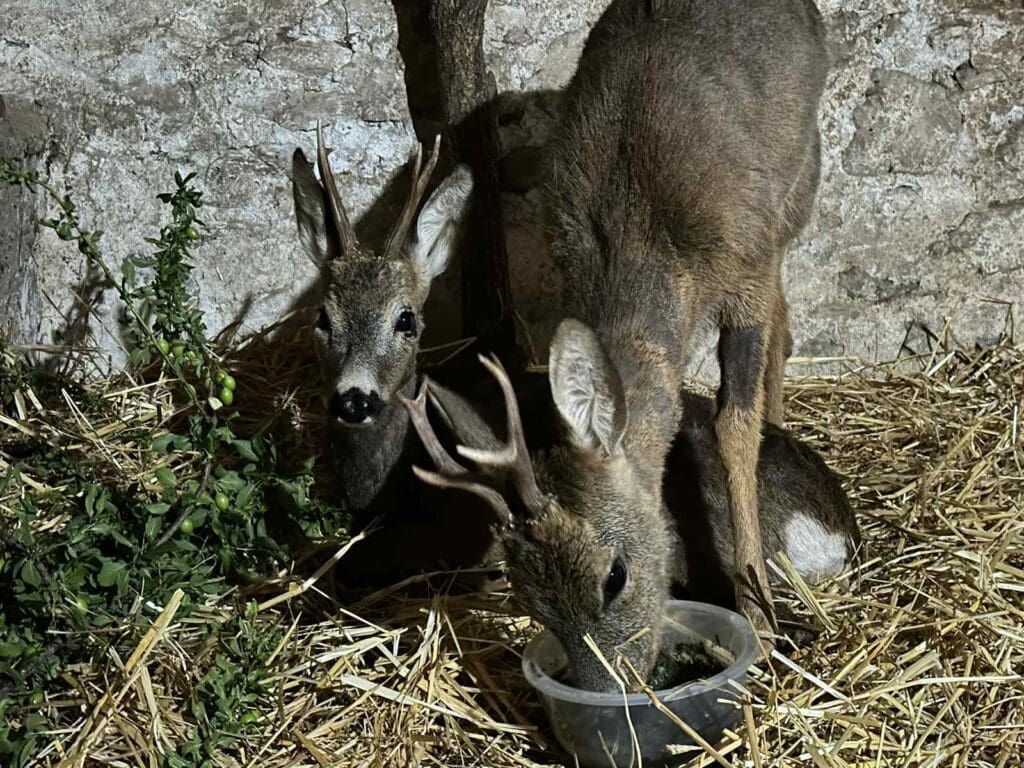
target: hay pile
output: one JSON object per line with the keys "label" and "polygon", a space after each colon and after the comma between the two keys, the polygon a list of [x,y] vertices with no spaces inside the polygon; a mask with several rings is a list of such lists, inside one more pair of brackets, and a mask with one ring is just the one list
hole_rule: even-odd
{"label": "hay pile", "polygon": [[[695,754],[694,765],[815,766],[1017,766],[1024,754],[1024,473],[1020,412],[1024,393],[1024,351],[1005,345],[973,353],[947,349],[901,365],[864,368],[838,377],[790,380],[787,390],[789,424],[847,477],[868,550],[849,583],[809,587],[792,578],[784,595],[797,612],[825,626],[818,644],[762,664],[751,688],[752,706],[744,729],[718,745],[719,757]],[[537,629],[515,614],[505,590],[486,595],[414,597],[401,586],[343,607],[335,598],[325,567],[283,574],[245,596],[260,601],[259,618],[283,628],[283,638],[267,666],[275,702],[258,731],[220,761],[231,766],[522,766],[559,764],[564,758],[553,743],[538,704],[520,675],[518,651]],[[72,752],[104,765],[156,765],[147,755],[182,738],[189,728],[179,705],[211,662],[202,622],[227,619],[236,609],[224,602],[177,622],[171,601],[130,659],[109,659],[105,667],[69,670],[69,694],[56,703],[75,724],[52,735],[39,764],[55,764]],[[136,466],[134,446],[118,442],[136,426],[154,427],[173,416],[160,381],[143,386],[119,379],[98,385],[94,391],[113,405],[108,423],[87,423],[70,413],[38,412],[26,401],[23,421],[6,421],[3,428],[70,432],[142,478],[150,468]],[[239,354],[232,363],[254,428],[276,410],[286,412],[299,442],[316,443],[316,399],[307,391],[312,361],[288,348]]]}

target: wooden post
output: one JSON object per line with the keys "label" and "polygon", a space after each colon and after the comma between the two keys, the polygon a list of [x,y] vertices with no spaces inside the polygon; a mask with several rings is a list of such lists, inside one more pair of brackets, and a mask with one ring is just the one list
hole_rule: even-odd
{"label": "wooden post", "polygon": [[497,158],[498,146],[494,108],[496,85],[486,66],[482,45],[484,22],[487,0],[432,0],[430,19],[437,58],[441,101],[455,160],[467,164],[473,172],[475,187],[468,228],[460,249],[462,327],[464,335],[478,337],[481,345],[494,351],[507,365],[514,366],[515,336],[507,254],[505,243]]}

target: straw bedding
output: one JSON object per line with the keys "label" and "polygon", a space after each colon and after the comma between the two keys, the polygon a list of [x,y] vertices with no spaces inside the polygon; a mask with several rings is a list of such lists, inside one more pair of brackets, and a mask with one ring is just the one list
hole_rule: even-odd
{"label": "straw bedding", "polygon": [[[1024,386],[1024,351],[1006,344],[971,353],[938,343],[933,352],[888,366],[855,367],[840,376],[790,379],[787,384],[788,423],[845,476],[867,542],[862,564],[840,582],[809,587],[790,574],[782,594],[796,612],[823,627],[818,643],[797,651],[787,648],[759,667],[741,729],[716,746],[717,756],[695,751],[694,765],[813,766],[1018,766],[1024,754],[1024,504],[1024,473],[1020,415]],[[221,764],[255,766],[522,766],[563,764],[537,702],[520,674],[518,652],[537,628],[519,616],[501,583],[486,595],[427,596],[401,585],[343,607],[335,598],[327,558],[321,568],[300,566],[244,595],[260,602],[259,620],[278,624],[284,636],[266,669],[275,702],[258,732],[222,758]],[[183,693],[211,662],[199,628],[205,618],[227,619],[235,609],[227,600],[179,622],[172,600],[130,659],[108,659],[105,666],[69,670],[73,687],[60,705],[74,725],[53,734],[40,762],[56,764],[74,747],[94,764],[150,765],[153,752],[182,738],[189,728],[179,706]],[[307,386],[314,361],[288,344],[273,346],[258,340],[236,352],[232,364],[248,402],[243,417],[256,429],[274,414],[284,414],[298,446],[316,446],[319,415]],[[38,412],[26,396],[19,428],[42,432],[57,428],[107,453],[125,472],[145,475],[132,444],[119,438],[141,425],[154,428],[173,415],[162,381],[145,385],[116,378],[95,384],[95,391],[114,406],[106,423],[92,423],[68,413]],[[337,556],[347,544],[337,541],[327,551]]]}

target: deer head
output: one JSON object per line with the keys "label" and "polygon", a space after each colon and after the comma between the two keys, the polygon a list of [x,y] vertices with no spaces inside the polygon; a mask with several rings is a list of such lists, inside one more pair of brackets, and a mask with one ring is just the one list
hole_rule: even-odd
{"label": "deer head", "polygon": [[317,161],[319,182],[300,148],[293,154],[293,187],[299,235],[304,250],[320,270],[321,296],[316,332],[322,344],[323,357],[328,369],[330,414],[344,426],[367,426],[380,416],[414,374],[420,335],[424,328],[422,312],[432,281],[446,269],[454,252],[459,225],[468,204],[473,182],[468,167],[458,166],[432,194],[417,217],[416,212],[437,161],[439,136],[425,165],[422,161],[422,149],[418,147],[413,160],[411,192],[381,251],[365,250],[356,238],[331,169],[321,127],[317,128]]}
{"label": "deer head", "polygon": [[576,321],[563,321],[552,344],[549,377],[555,404],[564,424],[564,439],[547,454],[529,455],[517,402],[510,380],[496,360],[480,359],[500,384],[506,405],[507,443],[498,451],[459,446],[456,453],[476,466],[472,471],[444,451],[423,410],[424,391],[416,401],[406,401],[414,425],[438,470],[432,473],[415,467],[416,475],[430,484],[461,489],[481,496],[493,506],[503,524],[499,531],[510,582],[524,609],[556,635],[566,650],[575,684],[592,690],[615,690],[616,683],[583,638],[588,635],[612,664],[623,654],[644,677],[651,672],[658,654],[663,605],[669,591],[668,567],[671,537],[658,490],[643,482],[622,446],[628,416],[620,378],[591,329]]}

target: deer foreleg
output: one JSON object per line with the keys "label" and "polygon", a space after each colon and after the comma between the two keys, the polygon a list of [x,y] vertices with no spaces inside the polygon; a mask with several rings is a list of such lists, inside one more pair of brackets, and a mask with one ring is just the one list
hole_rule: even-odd
{"label": "deer foreleg", "polygon": [[767,360],[767,321],[744,327],[726,326],[721,327],[718,349],[721,377],[718,412],[715,424],[722,461],[727,473],[727,484],[735,547],[737,608],[750,619],[758,631],[771,631],[774,627],[773,610],[764,559],[758,513],[756,472],[761,436],[761,426],[764,403],[764,373]]}
{"label": "deer foreleg", "polygon": [[776,293],[774,310],[771,317],[766,354],[764,377],[765,394],[764,399],[764,419],[778,426],[782,427],[784,413],[782,391],[786,361],[792,352],[792,338],[789,327],[788,306],[780,288]]}

